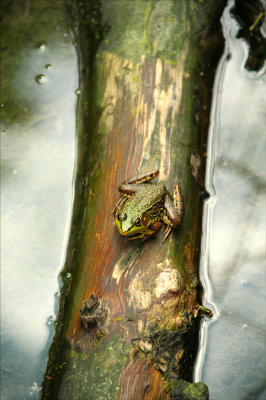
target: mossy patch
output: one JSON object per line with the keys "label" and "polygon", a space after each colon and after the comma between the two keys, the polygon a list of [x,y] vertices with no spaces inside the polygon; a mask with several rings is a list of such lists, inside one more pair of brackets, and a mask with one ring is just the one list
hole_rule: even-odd
{"label": "mossy patch", "polygon": [[118,334],[110,338],[102,340],[101,345],[88,354],[80,353],[76,351],[72,351],[67,370],[64,376],[58,399],[73,399],[77,400],[92,399],[104,399],[108,400],[115,399],[117,394],[120,374],[122,367],[126,361],[127,353],[126,344]]}
{"label": "mossy patch", "polygon": [[122,58],[129,58],[136,64],[139,60],[142,54],[147,54],[151,52],[147,40],[146,26],[152,7],[155,3],[155,0],[140,1],[140,0],[131,1],[123,0],[103,0],[102,5],[103,21],[107,21],[111,28],[105,41],[101,45],[101,50],[111,52],[116,54]]}
{"label": "mossy patch", "polygon": [[170,386],[170,399],[173,400],[208,400],[209,398],[209,392],[207,386],[201,382],[194,383],[190,383],[182,380],[176,380],[178,381],[173,381]]}

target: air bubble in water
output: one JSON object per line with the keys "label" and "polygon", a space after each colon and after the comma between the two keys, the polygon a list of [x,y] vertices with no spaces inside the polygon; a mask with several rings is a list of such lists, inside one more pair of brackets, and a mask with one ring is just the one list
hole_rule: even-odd
{"label": "air bubble in water", "polygon": [[41,41],[37,43],[36,46],[39,50],[44,51],[46,49],[47,45],[45,41]]}
{"label": "air bubble in water", "polygon": [[42,84],[46,82],[47,80],[47,78],[45,74],[38,74],[37,76],[36,74],[35,80],[38,84]]}

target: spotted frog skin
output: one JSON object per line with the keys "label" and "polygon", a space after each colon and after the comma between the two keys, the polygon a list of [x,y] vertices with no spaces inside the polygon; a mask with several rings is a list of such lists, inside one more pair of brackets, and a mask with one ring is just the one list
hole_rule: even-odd
{"label": "spotted frog skin", "polygon": [[152,172],[143,174],[128,180],[120,185],[118,189],[121,194],[121,196],[116,205],[113,212],[116,225],[118,230],[121,235],[126,236],[130,239],[140,239],[144,240],[157,234],[165,223],[167,227],[164,240],[168,237],[172,229],[178,227],[182,222],[184,212],[183,199],[179,185],[173,185],[174,197],[173,199],[163,184],[152,184],[151,181],[159,175],[159,171],[157,170]]}

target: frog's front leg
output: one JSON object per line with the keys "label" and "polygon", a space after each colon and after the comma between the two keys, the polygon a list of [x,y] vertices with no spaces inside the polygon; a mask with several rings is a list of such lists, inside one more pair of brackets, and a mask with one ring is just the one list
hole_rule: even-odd
{"label": "frog's front leg", "polygon": [[174,200],[173,200],[168,192],[166,193],[164,206],[165,210],[163,217],[163,221],[168,225],[165,236],[163,240],[163,241],[167,238],[170,233],[172,229],[178,227],[182,222],[183,217],[184,213],[184,208],[183,199],[180,187],[179,185],[174,185]]}
{"label": "frog's front leg", "polygon": [[147,235],[147,238],[150,238],[154,236],[159,232],[163,225],[162,222],[157,221],[153,223],[149,226],[149,231]]}
{"label": "frog's front leg", "polygon": [[123,195],[132,195],[136,193],[141,187],[140,184],[141,184],[149,182],[154,179],[159,175],[159,170],[155,170],[155,171],[150,172],[138,175],[139,176],[133,177],[131,178],[121,184],[118,188],[119,192]]}
{"label": "frog's front leg", "polygon": [[129,238],[129,240],[140,239],[142,239],[142,242],[149,238],[153,237],[154,236],[159,232],[162,227],[162,222],[157,221],[153,223],[149,225],[149,226],[146,230],[142,232],[137,236],[135,236],[131,238]]}

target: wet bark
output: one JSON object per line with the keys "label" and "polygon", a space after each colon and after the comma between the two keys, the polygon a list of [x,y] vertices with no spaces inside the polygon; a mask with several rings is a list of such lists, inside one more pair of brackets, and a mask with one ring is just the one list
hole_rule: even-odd
{"label": "wet bark", "polygon": [[[43,384],[42,399],[147,399],[208,398],[208,390],[202,383],[192,384],[193,363],[197,352],[201,287],[198,276],[201,229],[202,200],[206,194],[204,190],[204,163],[213,77],[223,43],[219,20],[225,1],[152,1],[102,0],[101,9],[96,1],[78,2],[69,5],[80,58],[81,93],[77,109],[78,145],[78,156],[75,200],[72,227],[65,269],[62,273],[63,285],[56,333],[49,355],[49,360]],[[184,197],[185,213],[182,225],[163,243],[163,229],[156,237],[145,242],[129,241],[118,233],[114,225],[112,210],[119,196],[117,189],[121,182],[135,174],[160,169],[159,181],[164,183],[171,193],[174,184],[179,183]]]}

